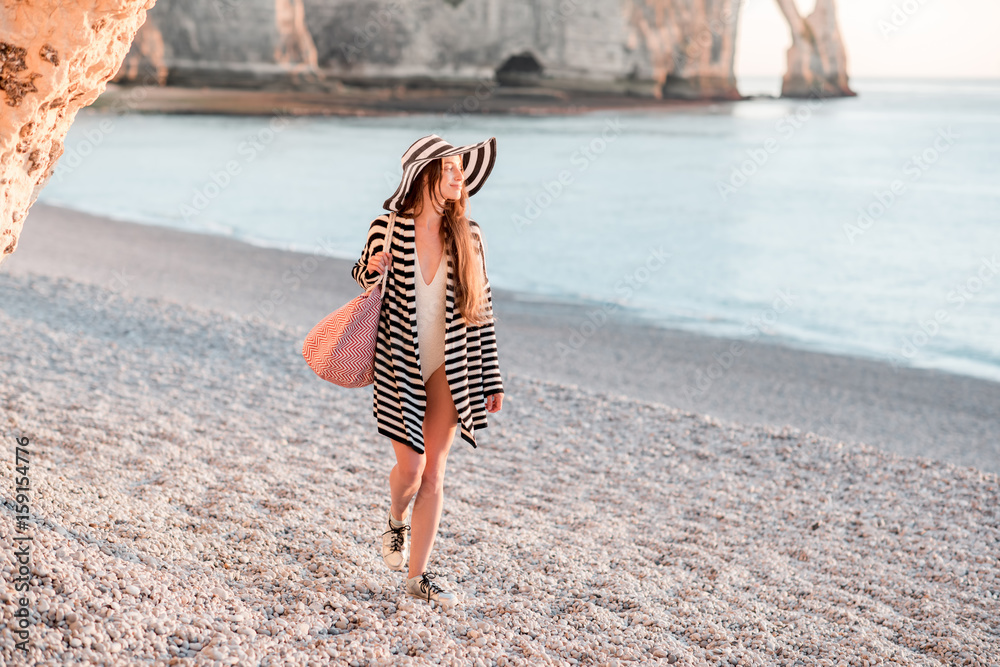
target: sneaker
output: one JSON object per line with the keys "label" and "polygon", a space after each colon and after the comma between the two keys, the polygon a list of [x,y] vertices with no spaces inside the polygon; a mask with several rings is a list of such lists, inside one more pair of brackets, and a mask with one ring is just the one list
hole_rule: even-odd
{"label": "sneaker", "polygon": [[438,584],[431,580],[437,576],[434,573],[426,572],[419,576],[407,579],[406,586],[406,591],[409,595],[430,601],[436,601],[443,606],[449,606],[454,604],[457,600],[457,596],[453,593],[445,590]]}
{"label": "sneaker", "polygon": [[392,570],[399,571],[406,569],[408,554],[408,538],[407,533],[411,528],[405,524],[398,527],[392,526],[391,512],[387,521],[388,529],[382,535],[382,557],[386,565]]}

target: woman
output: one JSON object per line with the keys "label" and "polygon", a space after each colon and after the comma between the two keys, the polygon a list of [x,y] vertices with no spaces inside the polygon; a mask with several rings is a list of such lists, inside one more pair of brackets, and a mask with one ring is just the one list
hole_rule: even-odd
{"label": "woman", "polygon": [[[491,292],[486,273],[484,245],[479,225],[465,215],[469,198],[481,188],[495,163],[496,139],[456,148],[435,134],[416,141],[402,156],[403,178],[395,193],[383,205],[387,210],[397,212],[388,250],[383,246],[390,216],[384,214],[372,222],[363,254],[351,273],[364,290],[379,281],[388,269],[378,329],[373,407],[379,433],[390,438],[397,461],[389,476],[391,503],[382,545],[383,560],[391,570],[408,570],[406,592],[446,606],[456,602],[455,594],[441,586],[426,568],[441,517],[446,459],[457,429],[470,446],[476,447],[474,431],[487,427],[486,412],[496,412],[502,408],[503,393],[493,320]],[[410,525],[406,523],[411,498],[413,502]]]}

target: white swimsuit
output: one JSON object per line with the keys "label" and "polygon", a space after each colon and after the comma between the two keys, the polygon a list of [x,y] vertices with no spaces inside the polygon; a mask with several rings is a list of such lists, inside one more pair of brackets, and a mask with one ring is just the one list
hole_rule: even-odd
{"label": "white swimsuit", "polygon": [[417,332],[421,372],[425,384],[431,375],[445,360],[445,325],[447,257],[447,248],[443,254],[431,284],[426,284],[421,272],[420,261],[415,249],[415,268],[417,323]]}

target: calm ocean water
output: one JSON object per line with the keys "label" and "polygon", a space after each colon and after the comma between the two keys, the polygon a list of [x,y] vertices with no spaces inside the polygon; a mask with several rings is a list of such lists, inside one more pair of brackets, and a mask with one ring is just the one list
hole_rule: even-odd
{"label": "calm ocean water", "polygon": [[857,98],[807,101],[766,99],[718,104],[687,112],[597,112],[573,117],[503,117],[422,115],[390,118],[261,118],[80,113],[69,135],[59,168],[39,200],[120,219],[230,236],[261,245],[321,252],[354,260],[359,256],[368,226],[399,181],[401,152],[416,138],[435,131],[456,145],[498,137],[498,161],[488,184],[472,201],[471,215],[486,229],[491,283],[536,298],[580,302],[672,327],[710,334],[767,340],[807,349],[878,358],[901,365],[934,368],[1000,380],[1000,81],[969,82],[856,80]]}

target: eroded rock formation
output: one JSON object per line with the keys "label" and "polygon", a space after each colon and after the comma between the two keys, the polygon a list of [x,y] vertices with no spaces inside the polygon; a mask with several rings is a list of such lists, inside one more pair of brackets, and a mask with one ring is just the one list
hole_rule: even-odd
{"label": "eroded rock formation", "polygon": [[624,5],[628,35],[627,48],[644,55],[636,59],[636,67],[647,67],[655,80],[662,82],[663,97],[691,99],[739,99],[734,71],[736,39],[740,0],[625,0]]}
{"label": "eroded rock formation", "polygon": [[57,0],[23,0],[5,3],[0,19],[0,172],[0,260],[15,250],[26,213],[53,172],[55,164],[63,151],[63,141],[79,109],[93,102],[120,67],[138,29],[156,0],[78,0],[68,3]]}
{"label": "eroded rock formation", "polygon": [[122,66],[111,81],[120,81],[141,82],[163,86],[167,84],[168,70],[165,59],[165,47],[163,37],[157,26],[152,21],[146,20],[135,35],[132,47],[128,53]]}
{"label": "eroded rock formation", "polygon": [[279,64],[308,69],[317,67],[317,50],[310,33],[306,27],[303,0],[275,0],[276,27],[278,34],[278,41],[276,45],[274,59]]}
{"label": "eroded rock formation", "polygon": [[817,0],[813,12],[803,20],[793,0],[776,0],[790,27],[793,41],[787,52],[787,70],[782,82],[782,96],[801,98],[855,96],[855,92],[850,89],[848,82],[845,47],[839,31],[834,0]]}

